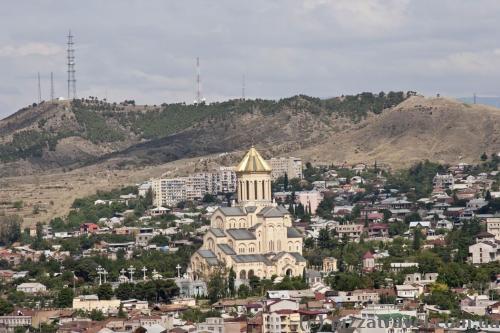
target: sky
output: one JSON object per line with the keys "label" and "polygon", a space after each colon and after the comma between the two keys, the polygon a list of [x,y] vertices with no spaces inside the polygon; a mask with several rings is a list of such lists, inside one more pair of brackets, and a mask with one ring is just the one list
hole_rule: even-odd
{"label": "sky", "polygon": [[18,1],[0,0],[0,118],[38,100],[37,73],[41,76],[42,99],[50,99],[50,72],[54,72],[56,96],[66,96],[66,36],[70,28],[73,33],[75,44],[77,91],[79,97],[95,96],[113,101],[133,99],[139,104],[155,104],[179,102],[192,103],[195,97],[196,56],[200,58],[202,96],[209,102],[241,97],[244,75],[246,97],[276,99],[301,93],[322,98],[368,91],[411,90],[430,96],[437,94],[455,97],[471,96],[474,92],[481,96],[500,96],[500,0],[486,0],[237,0],[172,1],[164,0],[56,0]]}

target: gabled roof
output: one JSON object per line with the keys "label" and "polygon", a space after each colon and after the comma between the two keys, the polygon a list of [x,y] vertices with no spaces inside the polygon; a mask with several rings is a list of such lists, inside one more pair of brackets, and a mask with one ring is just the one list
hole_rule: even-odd
{"label": "gabled roof", "polygon": [[246,212],[240,207],[220,207],[219,210],[226,216],[246,216]]}
{"label": "gabled roof", "polygon": [[262,208],[261,210],[257,215],[270,218],[275,217],[282,217],[289,213],[284,207],[280,206],[275,207],[269,206]]}
{"label": "gabled roof", "polygon": [[252,146],[237,167],[236,172],[244,173],[247,172],[267,172],[265,173],[271,172],[271,168],[254,147]]}
{"label": "gabled roof", "polygon": [[292,227],[288,227],[287,230],[287,238],[302,238],[303,236],[296,228]]}
{"label": "gabled roof", "polygon": [[220,237],[226,237],[226,234],[225,234],[223,229],[217,228],[210,228],[211,229],[207,230],[213,234],[215,235],[213,236]]}
{"label": "gabled roof", "polygon": [[226,232],[231,237],[236,240],[252,240],[256,239],[255,235],[248,230],[246,229],[227,229]]}
{"label": "gabled roof", "polygon": [[218,244],[218,246],[225,254],[230,255],[236,255],[236,252],[227,244]]}
{"label": "gabled roof", "polygon": [[248,254],[246,255],[236,255],[232,257],[235,262],[240,263],[260,262],[261,262],[267,265],[272,265],[272,263],[269,259],[264,256],[260,254]]}
{"label": "gabled roof", "polygon": [[296,252],[278,252],[272,259],[273,261],[277,261],[278,260],[284,256],[288,254],[292,256],[298,262],[305,262],[306,260],[300,253]]}

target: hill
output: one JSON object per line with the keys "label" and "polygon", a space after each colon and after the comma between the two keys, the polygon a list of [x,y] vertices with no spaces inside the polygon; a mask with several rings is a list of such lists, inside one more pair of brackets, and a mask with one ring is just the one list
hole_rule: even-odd
{"label": "hill", "polygon": [[99,165],[107,169],[134,169],[145,166],[165,163],[176,160],[244,149],[253,142],[267,155],[295,155],[316,162],[377,162],[399,167],[424,159],[448,163],[460,161],[475,162],[483,152],[492,153],[500,151],[499,135],[500,129],[500,110],[486,105],[472,105],[445,98],[425,98],[411,93],[392,92],[385,94],[365,93],[328,99],[321,99],[301,95],[276,101],[266,100],[235,100],[207,105],[165,104],[159,106],[138,106],[132,101],[112,104],[94,99],[47,103],[23,109],[0,122],[0,159],[2,163],[1,176],[20,175],[43,171],[65,171],[91,165]]}
{"label": "hill", "polygon": [[183,158],[240,149],[251,141],[279,151],[292,151],[319,143],[327,133],[334,132],[359,122],[370,114],[380,114],[385,109],[395,106],[406,98],[406,93],[375,94],[368,93],[323,100],[306,96],[297,96],[277,101],[265,100],[235,100],[207,105],[164,104],[160,106],[136,106],[133,101],[112,104],[93,99],[58,102],[46,102],[23,109],[0,122],[0,160],[3,164],[2,175],[24,174],[57,168],[72,169],[94,163],[113,161],[115,167],[126,167],[155,164]]}

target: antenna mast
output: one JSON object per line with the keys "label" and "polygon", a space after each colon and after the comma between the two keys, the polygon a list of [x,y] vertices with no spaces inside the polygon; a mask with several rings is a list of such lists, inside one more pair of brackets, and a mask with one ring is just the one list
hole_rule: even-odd
{"label": "antenna mast", "polygon": [[242,100],[245,100],[245,75],[243,75],[242,80]]}
{"label": "antenna mast", "polygon": [[38,71],[37,75],[38,87],[38,104],[42,103],[41,102],[41,87],[40,78],[40,74]]}
{"label": "antenna mast", "polygon": [[50,80],[51,88],[50,95],[51,101],[54,101],[54,85],[53,76],[53,72],[51,72],[50,75]]}
{"label": "antenna mast", "polygon": [[196,96],[196,103],[199,104],[202,102],[201,91],[200,71],[200,69],[199,57],[196,58],[196,59],[196,83],[197,87]]}
{"label": "antenna mast", "polygon": [[76,90],[75,67],[74,44],[73,40],[73,36],[70,29],[68,36],[67,47],[67,64],[68,68],[67,71],[68,77],[67,81],[68,89],[68,99],[74,99],[77,97]]}

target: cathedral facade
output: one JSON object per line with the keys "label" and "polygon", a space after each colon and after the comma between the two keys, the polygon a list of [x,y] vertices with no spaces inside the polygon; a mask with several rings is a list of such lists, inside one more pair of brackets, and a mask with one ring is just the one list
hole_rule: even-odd
{"label": "cathedral facade", "polygon": [[207,279],[216,267],[224,266],[234,270],[238,279],[244,281],[253,276],[270,279],[273,275],[282,276],[301,276],[306,266],[306,260],[302,255],[303,237],[301,233],[292,226],[292,219],[290,213],[283,206],[279,206],[272,201],[271,185],[271,168],[253,146],[246,154],[236,169],[237,177],[237,204],[233,207],[220,207],[212,215],[210,228],[204,236],[202,247],[192,255],[190,265],[193,278],[198,279]]}

